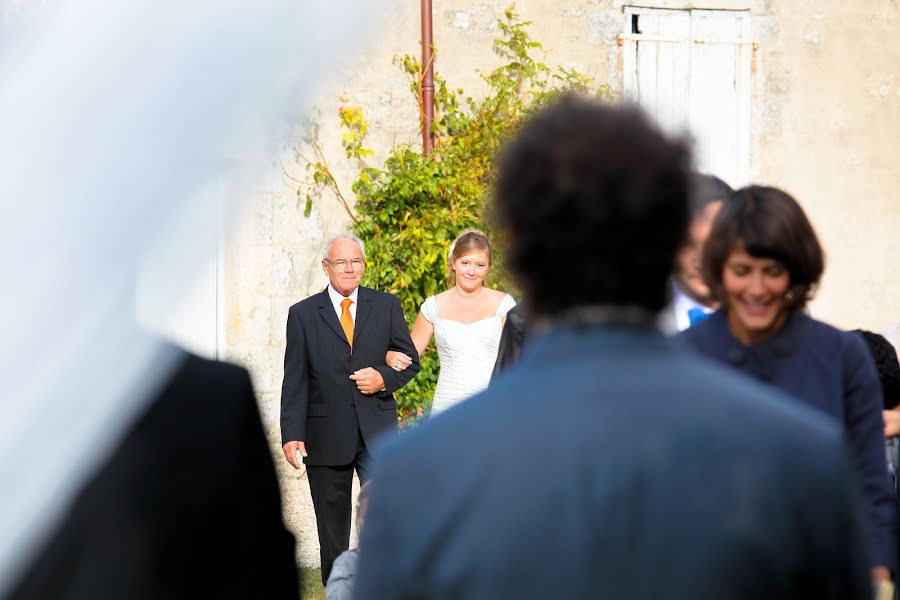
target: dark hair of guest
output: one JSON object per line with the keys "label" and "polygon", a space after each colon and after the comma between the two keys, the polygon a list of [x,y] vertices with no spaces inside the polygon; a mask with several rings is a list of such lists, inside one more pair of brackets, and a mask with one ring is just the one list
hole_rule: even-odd
{"label": "dark hair of guest", "polygon": [[665,307],[675,253],[685,237],[688,219],[688,174],[690,170],[690,153],[685,142],[664,136],[636,107],[604,105],[569,95],[534,115],[503,150],[499,156],[494,214],[508,238],[506,264],[518,279],[534,313],[550,316],[571,308],[592,305],[632,305],[656,312]]}
{"label": "dark hair of guest", "polygon": [[785,298],[785,306],[790,310],[802,310],[813,296],[824,269],[824,253],[813,228],[799,204],[787,193],[777,188],[760,186],[749,186],[736,191],[718,213],[704,247],[702,261],[703,276],[713,295],[719,301],[723,300],[722,283],[725,264],[733,251],[742,247],[751,257],[778,260],[789,273],[790,286]]}
{"label": "dark hair of guest", "polygon": [[692,219],[700,216],[708,205],[714,202],[726,202],[735,191],[721,179],[713,175],[698,173],[694,173],[690,176],[689,185],[689,206]]}
{"label": "dark hair of guest", "polygon": [[858,329],[853,331],[861,336],[866,344],[876,366],[883,393],[883,404],[885,409],[889,410],[894,408],[900,404],[900,365],[896,351],[890,341],[880,334],[865,330]]}

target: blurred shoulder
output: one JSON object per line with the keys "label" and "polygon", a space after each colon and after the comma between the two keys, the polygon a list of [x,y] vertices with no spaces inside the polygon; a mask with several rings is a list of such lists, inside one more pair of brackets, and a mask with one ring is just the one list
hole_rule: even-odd
{"label": "blurred shoulder", "polygon": [[329,587],[341,581],[352,582],[358,571],[359,557],[359,552],[357,547],[343,552],[334,560],[328,582]]}
{"label": "blurred shoulder", "polygon": [[[798,402],[777,388],[760,381],[728,363],[727,357],[728,347],[723,345],[726,354],[703,346],[704,334],[690,333],[702,343],[699,348],[685,348],[674,339],[671,353],[660,354],[654,361],[644,358],[639,363],[648,381],[645,385],[646,394],[665,399],[667,412],[670,404],[677,407],[675,419],[685,418],[688,423],[713,422],[720,433],[738,438],[751,440],[762,435],[766,437],[789,438],[806,432],[813,437],[827,438],[832,443],[841,443],[841,431],[831,420],[814,409]],[[691,328],[709,328],[704,320]],[[684,340],[688,330],[676,337]],[[609,377],[623,377],[613,372]]]}
{"label": "blurred shoulder", "polygon": [[805,339],[804,341],[818,348],[840,353],[844,358],[856,358],[869,356],[864,340],[856,333],[840,329],[829,324],[801,313],[794,316],[797,321],[797,329]]}
{"label": "blurred shoulder", "polygon": [[671,338],[678,344],[696,350],[718,347],[726,343],[729,335],[724,311],[720,309],[705,319],[676,334]]}
{"label": "blurred shoulder", "polygon": [[[376,467],[376,479],[385,478],[392,481],[391,487],[408,488],[407,493],[418,495],[441,489],[449,478],[466,476],[469,471],[477,470],[479,452],[484,449],[478,445],[488,443],[491,425],[482,407],[474,405],[473,400],[480,400],[487,392],[482,393],[440,414],[423,418],[417,423],[402,430],[399,434],[383,438],[375,447]],[[410,473],[416,473],[415,477],[409,477]],[[470,440],[461,444],[460,440]]]}
{"label": "blurred shoulder", "polygon": [[297,313],[316,308],[322,301],[323,293],[327,298],[327,287],[326,289],[312,294],[290,306],[289,311],[291,313]]}
{"label": "blurred shoulder", "polygon": [[484,287],[482,289],[484,294],[486,294],[486,298],[492,301],[500,301],[508,297],[512,298],[505,292],[497,290],[490,288]]}
{"label": "blurred shoulder", "polygon": [[180,388],[211,388],[224,391],[240,388],[250,384],[250,377],[248,371],[243,367],[233,364],[204,358],[185,352],[180,362],[173,373],[170,385]]}
{"label": "blurred shoulder", "polygon": [[207,359],[185,352],[168,379],[161,387],[156,404],[163,408],[172,405],[187,421],[194,413],[216,419],[215,415],[225,415],[236,412],[242,413],[251,409],[256,411],[255,396],[249,372],[244,368],[233,364]]}
{"label": "blurred shoulder", "polygon": [[133,444],[139,444],[140,440],[160,440],[160,448],[174,449],[189,446],[203,447],[208,442],[234,439],[240,436],[249,423],[256,424],[259,420],[256,398],[248,370],[235,365],[202,358],[182,351],[169,374],[161,379],[148,402],[145,413],[137,420],[131,440]]}

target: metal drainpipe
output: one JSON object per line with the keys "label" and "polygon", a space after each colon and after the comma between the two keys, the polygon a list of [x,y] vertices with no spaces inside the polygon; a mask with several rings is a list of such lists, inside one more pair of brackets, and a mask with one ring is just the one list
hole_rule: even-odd
{"label": "metal drainpipe", "polygon": [[427,156],[431,153],[433,145],[433,134],[431,130],[434,117],[434,90],[433,49],[432,4],[432,0],[421,0],[422,50],[422,67],[424,71],[421,88],[421,95],[423,115],[422,124],[423,153]]}

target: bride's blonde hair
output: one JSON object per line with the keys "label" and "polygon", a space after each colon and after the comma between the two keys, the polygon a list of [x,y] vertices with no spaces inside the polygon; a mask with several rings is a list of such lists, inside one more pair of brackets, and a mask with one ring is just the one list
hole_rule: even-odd
{"label": "bride's blonde hair", "polygon": [[475,229],[469,229],[462,232],[451,245],[449,250],[447,267],[448,269],[448,282],[451,287],[455,286],[456,282],[456,275],[453,267],[453,263],[460,258],[473,251],[481,250],[487,254],[489,268],[493,261],[493,254],[491,242],[483,232]]}

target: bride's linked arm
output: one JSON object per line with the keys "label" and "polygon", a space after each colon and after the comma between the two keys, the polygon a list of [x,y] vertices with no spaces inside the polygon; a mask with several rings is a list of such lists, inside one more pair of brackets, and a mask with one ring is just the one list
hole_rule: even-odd
{"label": "bride's linked arm", "polygon": [[[419,312],[410,335],[420,358],[431,339],[434,332],[434,326]],[[386,364],[397,371],[404,371],[412,362],[412,358],[401,352],[392,350],[387,352],[386,357]]]}

